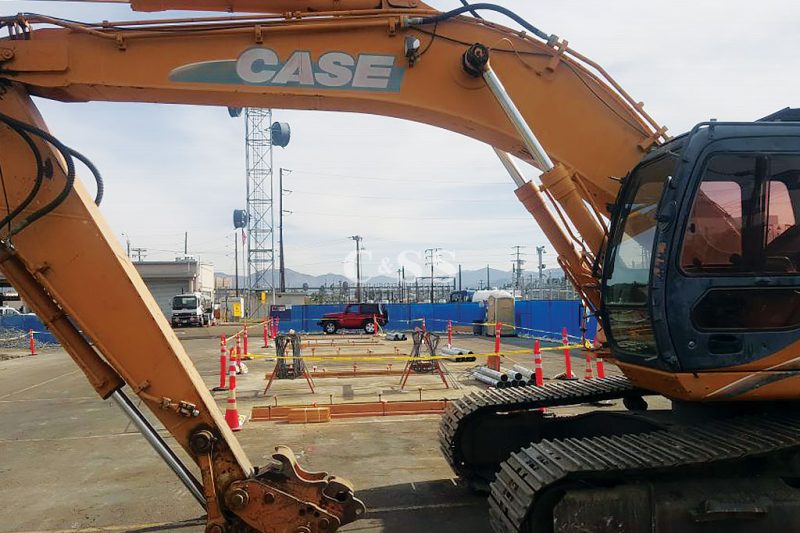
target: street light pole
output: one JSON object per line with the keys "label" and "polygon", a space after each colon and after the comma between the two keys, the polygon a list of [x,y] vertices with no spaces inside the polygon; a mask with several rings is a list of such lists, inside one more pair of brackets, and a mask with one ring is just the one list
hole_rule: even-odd
{"label": "street light pole", "polygon": [[361,301],[361,280],[360,257],[360,244],[363,239],[360,235],[356,235],[349,238],[355,241],[356,249],[356,280],[357,284],[356,289],[356,299],[359,304]]}
{"label": "street light pole", "polygon": [[538,257],[538,261],[539,281],[541,286],[543,279],[543,273],[545,266],[543,263],[543,254],[546,254],[545,246],[536,246],[536,250]]}
{"label": "street light pole", "polygon": [[279,171],[279,200],[280,204],[279,219],[279,289],[282,293],[286,291],[285,274],[284,246],[283,229],[283,216],[285,211],[283,205],[284,192],[291,192],[289,191],[284,191],[282,183],[284,172],[290,173],[291,170],[280,168]]}
{"label": "street light pole", "polygon": [[235,250],[234,254],[235,262],[235,295],[238,299],[239,295],[239,279],[238,256],[238,241],[239,237],[238,232],[234,231],[233,238],[234,236],[234,242]]}

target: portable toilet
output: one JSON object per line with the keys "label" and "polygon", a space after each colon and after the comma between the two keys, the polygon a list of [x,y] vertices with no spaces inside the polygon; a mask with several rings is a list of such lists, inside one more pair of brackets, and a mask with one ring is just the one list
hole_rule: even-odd
{"label": "portable toilet", "polygon": [[501,336],[516,336],[515,319],[515,300],[513,296],[509,294],[493,294],[488,297],[486,301],[486,309],[485,320],[488,325],[485,329],[486,336],[495,336],[495,330],[494,324],[498,322],[502,323],[501,330]]}

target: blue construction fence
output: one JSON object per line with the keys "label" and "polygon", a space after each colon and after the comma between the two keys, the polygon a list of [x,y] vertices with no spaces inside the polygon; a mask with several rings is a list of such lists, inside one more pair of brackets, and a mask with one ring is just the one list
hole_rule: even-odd
{"label": "blue construction fence", "polygon": [[20,330],[20,335],[27,334],[30,330],[34,330],[34,337],[36,342],[40,342],[52,344],[58,342],[54,336],[47,329],[39,318],[32,314],[21,315],[0,316],[0,329],[5,330]]}
{"label": "blue construction fence", "polygon": [[[562,328],[566,327],[569,335],[575,338],[581,338],[581,317],[583,313],[583,305],[577,300],[528,300],[515,302],[515,325],[520,336],[531,336],[561,338]],[[485,306],[481,303],[464,303],[420,304],[387,304],[389,320],[384,329],[388,331],[406,331],[420,325],[423,318],[429,331],[446,332],[448,320],[455,326],[470,326],[477,321],[482,321],[485,317]],[[293,305],[277,313],[279,320],[279,330],[284,333],[290,329],[305,333],[322,331],[317,323],[325,313],[341,312],[346,305]],[[597,328],[596,320],[592,315],[587,322],[586,338],[593,339]]]}

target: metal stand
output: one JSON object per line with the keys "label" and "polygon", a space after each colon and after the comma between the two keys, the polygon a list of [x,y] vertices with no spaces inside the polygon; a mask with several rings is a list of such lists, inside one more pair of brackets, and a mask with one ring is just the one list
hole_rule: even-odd
{"label": "metal stand", "polygon": [[[286,335],[277,335],[274,340],[276,348],[276,363],[263,392],[264,396],[270,388],[275,378],[282,379],[295,379],[300,376],[304,377],[313,395],[315,392],[314,383],[305,365],[301,352],[301,338],[299,334],[295,333],[291,333]],[[292,356],[291,363],[287,362],[286,349],[289,344],[291,344],[292,350]]]}
{"label": "metal stand", "polygon": [[421,356],[422,343],[425,343],[431,356],[435,358],[440,336],[425,331],[417,330],[412,333],[413,345],[411,353],[411,359],[407,361],[401,378],[400,385],[401,390],[403,390],[412,372],[420,374],[437,372],[446,388],[450,388],[438,359],[423,359]]}

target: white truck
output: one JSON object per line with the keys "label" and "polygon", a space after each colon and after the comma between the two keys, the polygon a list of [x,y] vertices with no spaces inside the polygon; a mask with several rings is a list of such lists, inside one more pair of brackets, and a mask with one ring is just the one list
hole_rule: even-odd
{"label": "white truck", "polygon": [[194,292],[174,296],[172,301],[171,322],[173,327],[184,326],[200,326],[211,325],[213,318],[213,299],[200,292]]}

